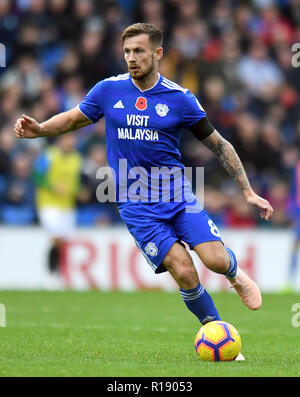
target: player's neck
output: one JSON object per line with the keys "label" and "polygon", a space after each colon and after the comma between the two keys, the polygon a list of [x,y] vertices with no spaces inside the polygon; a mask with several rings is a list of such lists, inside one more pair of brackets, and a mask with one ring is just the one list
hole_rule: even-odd
{"label": "player's neck", "polygon": [[157,71],[152,74],[148,76],[145,79],[141,80],[135,80],[133,77],[132,80],[133,82],[135,86],[136,86],[142,91],[144,91],[150,89],[156,85],[160,77],[159,73]]}

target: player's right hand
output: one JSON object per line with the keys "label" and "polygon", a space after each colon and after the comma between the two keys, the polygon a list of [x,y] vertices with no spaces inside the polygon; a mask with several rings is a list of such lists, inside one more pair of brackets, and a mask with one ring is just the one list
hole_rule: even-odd
{"label": "player's right hand", "polygon": [[268,221],[272,216],[274,210],[273,209],[269,202],[265,199],[256,194],[255,192],[251,191],[251,193],[246,195],[246,201],[250,204],[254,205],[258,207],[260,211],[260,217]]}
{"label": "player's right hand", "polygon": [[17,138],[27,138],[31,139],[39,137],[41,132],[41,127],[39,123],[34,119],[30,117],[23,114],[21,118],[17,119],[17,120],[14,127],[14,132]]}

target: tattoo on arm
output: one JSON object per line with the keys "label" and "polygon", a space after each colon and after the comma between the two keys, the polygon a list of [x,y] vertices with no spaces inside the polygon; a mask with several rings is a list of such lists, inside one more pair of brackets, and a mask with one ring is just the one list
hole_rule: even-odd
{"label": "tattoo on arm", "polygon": [[240,188],[244,191],[252,191],[249,181],[244,168],[239,157],[231,143],[224,139],[215,129],[214,132],[208,137],[201,142],[214,153],[216,157],[224,168],[228,173],[235,181]]}

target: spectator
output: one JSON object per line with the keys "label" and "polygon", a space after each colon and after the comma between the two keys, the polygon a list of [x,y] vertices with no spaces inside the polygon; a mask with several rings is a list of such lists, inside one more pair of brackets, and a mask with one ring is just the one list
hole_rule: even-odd
{"label": "spectator", "polygon": [[238,115],[236,119],[234,133],[232,139],[232,143],[241,159],[246,169],[251,175],[252,171],[257,172],[260,167],[261,156],[260,147],[260,141],[259,120],[252,114],[248,112],[243,112]]}
{"label": "spectator", "polygon": [[238,74],[240,79],[245,85],[253,97],[263,98],[267,96],[275,95],[281,84],[283,79],[282,73],[276,63],[269,58],[266,45],[261,41],[256,39],[251,42],[250,49],[248,53],[241,58],[238,67]]}
{"label": "spectator", "polygon": [[[97,172],[103,167],[108,167],[106,160],[106,153],[105,146],[99,143],[91,146],[90,147],[82,167],[81,182],[81,189],[78,196],[78,206],[77,217],[79,225],[92,225],[101,224],[110,225],[119,217],[117,209],[113,203],[107,202],[100,202],[97,193],[98,186],[104,181],[97,179]],[[113,181],[111,178],[108,183],[113,187]]]}
{"label": "spectator", "polygon": [[60,268],[61,252],[63,245],[73,232],[75,225],[76,213],[75,208],[76,198],[79,188],[80,179],[81,157],[79,153],[75,148],[76,142],[74,134],[66,134],[58,138],[57,144],[51,146],[36,159],[34,170],[34,180],[37,187],[36,202],[39,221],[43,228],[48,232],[51,242],[47,259],[48,269],[52,276],[53,283],[60,282]]}
{"label": "spectator", "polygon": [[[164,54],[159,71],[166,77],[177,82],[197,95],[211,122],[236,148],[257,191],[269,197],[283,193],[282,181],[288,181],[297,160],[300,149],[300,88],[299,69],[291,65],[291,43],[300,41],[300,22],[299,1],[251,1],[245,2],[181,0],[150,0],[144,1],[104,0],[100,2],[93,0],[0,0],[0,38],[6,49],[6,68],[0,68],[0,211],[3,222],[10,221],[6,207],[21,209],[16,193],[21,185],[28,203],[31,182],[29,170],[36,157],[46,150],[43,145],[15,140],[12,133],[13,123],[23,113],[29,113],[39,122],[74,106],[96,82],[110,76],[127,72],[119,33],[127,25],[141,20],[159,25],[164,31]],[[75,144],[83,157],[83,185],[77,201],[79,223],[92,225],[98,222],[114,223],[120,220],[113,206],[98,203],[95,196],[96,185],[95,170],[105,164],[105,137],[104,122],[86,127],[74,134]],[[229,203],[228,180],[221,184],[223,173],[212,154],[189,133],[185,131],[182,136],[182,154],[185,165],[205,166],[205,176],[210,186],[206,196],[206,204],[219,224],[250,226],[261,224],[238,203],[235,211]],[[286,226],[288,222],[284,216],[284,200],[276,200],[276,226]],[[36,220],[29,204],[30,216],[19,219],[32,223]],[[19,174],[17,163],[24,165],[24,175]],[[11,194],[7,195],[7,186],[12,186]]]}
{"label": "spectator", "polygon": [[5,177],[9,177],[11,171],[11,167],[12,157],[14,153],[17,149],[16,148],[16,144],[14,135],[11,133],[11,129],[7,126],[3,126],[1,130],[0,131],[0,174],[3,178]]}
{"label": "spectator", "polygon": [[31,166],[30,161],[26,153],[21,152],[12,159],[11,171],[6,181],[5,191],[1,215],[3,222],[10,225],[25,225],[33,223],[35,220],[34,185],[31,176]]}
{"label": "spectator", "polygon": [[224,225],[231,228],[254,228],[257,224],[257,220],[253,211],[252,207],[248,206],[245,202],[244,197],[239,192],[235,192],[233,196],[232,196],[230,200],[230,204],[225,214],[225,218]]}

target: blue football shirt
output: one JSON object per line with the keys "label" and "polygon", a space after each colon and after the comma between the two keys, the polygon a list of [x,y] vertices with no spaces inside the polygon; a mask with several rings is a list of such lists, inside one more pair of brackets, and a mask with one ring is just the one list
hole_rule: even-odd
{"label": "blue football shirt", "polygon": [[106,130],[107,157],[109,166],[114,170],[116,181],[116,201],[119,206],[134,202],[162,202],[187,200],[192,202],[192,191],[190,183],[184,174],[184,167],[182,163],[179,148],[181,132],[182,128],[187,128],[206,116],[205,112],[196,97],[186,89],[160,75],[156,85],[146,90],[140,90],[134,83],[130,75],[127,73],[105,79],[97,83],[78,106],[79,110],[91,121],[95,123],[105,116]]}

